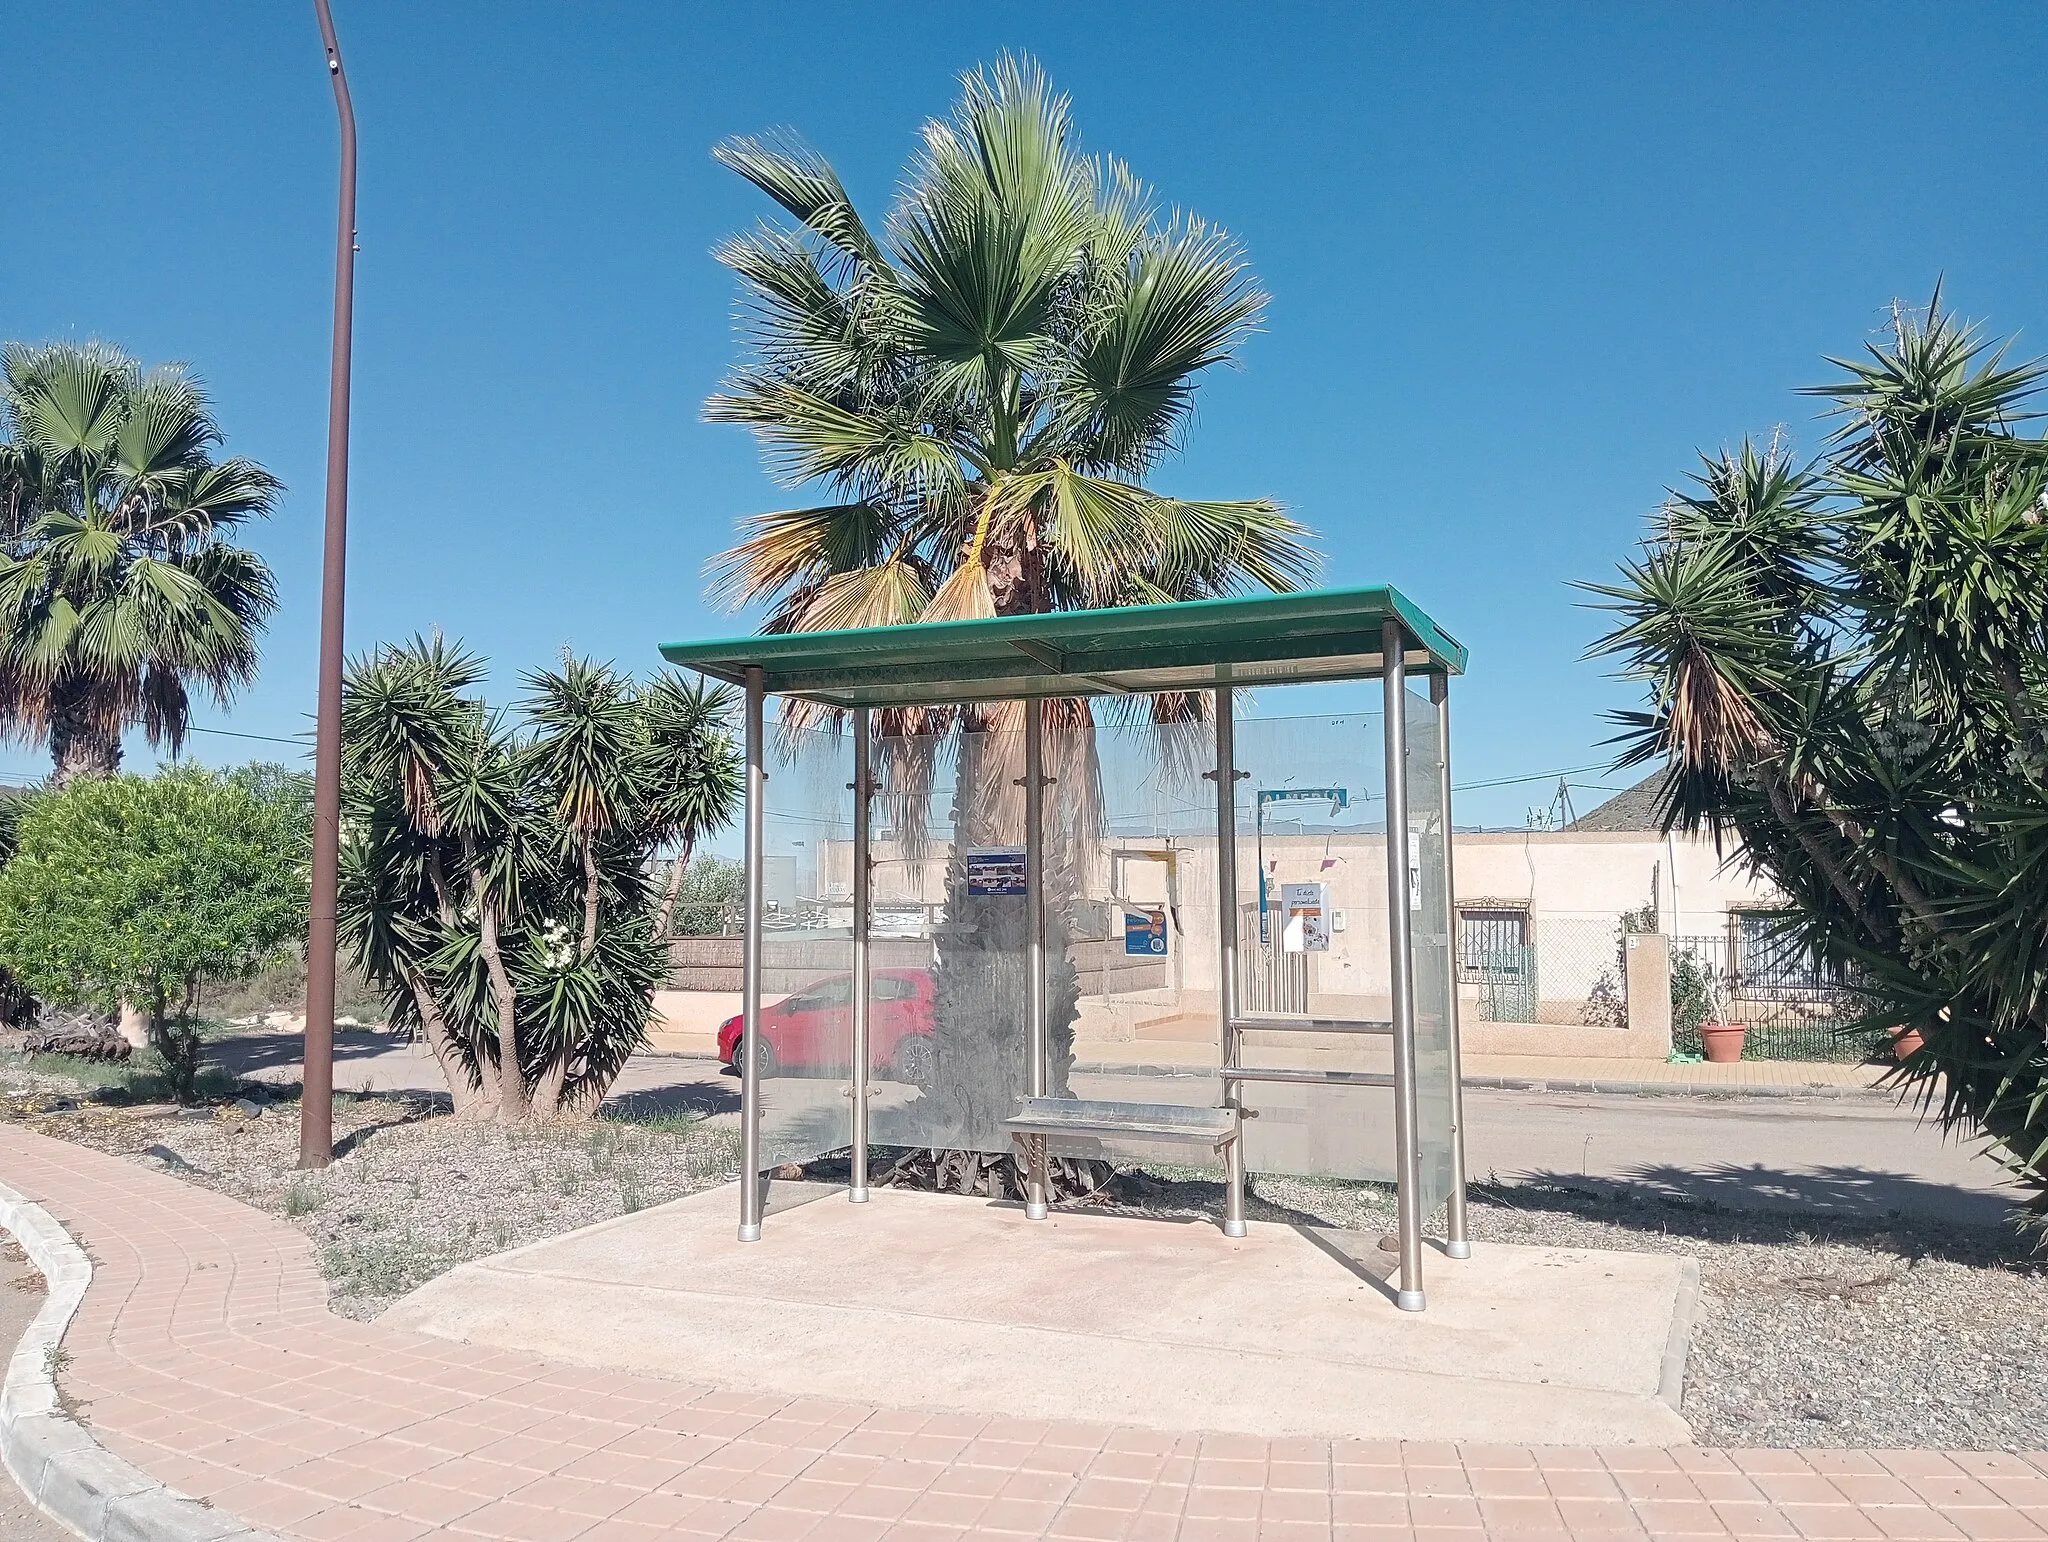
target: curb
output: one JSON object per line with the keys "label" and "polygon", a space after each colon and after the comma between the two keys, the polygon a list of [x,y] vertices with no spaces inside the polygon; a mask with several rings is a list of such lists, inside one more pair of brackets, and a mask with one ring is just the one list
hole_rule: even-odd
{"label": "curb", "polygon": [[1782,1099],[1795,1098],[1858,1098],[1887,1096],[1886,1090],[1875,1086],[1845,1086],[1833,1084],[1716,1084],[1629,1080],[1542,1078],[1464,1075],[1461,1082],[1467,1088],[1529,1092],[1570,1092],[1655,1097],[1684,1097],[1720,1100],[1746,1098]]}
{"label": "curb", "polygon": [[64,1333],[92,1278],[92,1264],[83,1249],[45,1209],[0,1183],[0,1227],[11,1233],[49,1284],[46,1303],[20,1339],[0,1388],[0,1460],[29,1499],[45,1514],[92,1542],[279,1542],[273,1537],[171,1488],[103,1448],[83,1424],[62,1407],[54,1367]]}
{"label": "curb", "polygon": [[1682,1404],[1685,1372],[1692,1329],[1696,1319],[1702,1292],[1702,1270],[1697,1258],[1682,1258],[1680,1280],[1674,1303],[1673,1317],[1660,1370],[1659,1397],[1683,1418]]}

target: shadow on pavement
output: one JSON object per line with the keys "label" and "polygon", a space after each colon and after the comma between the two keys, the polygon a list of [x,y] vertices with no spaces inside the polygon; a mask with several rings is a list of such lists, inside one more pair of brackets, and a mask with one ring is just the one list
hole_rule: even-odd
{"label": "shadow on pavement", "polygon": [[1700,1169],[1645,1164],[1619,1179],[1533,1171],[1471,1185],[1475,1200],[1511,1209],[1569,1214],[1630,1229],[1724,1241],[1767,1242],[1819,1236],[1850,1237],[1912,1257],[1929,1253],[1975,1261],[2002,1259],[2048,1274],[2048,1255],[2035,1251],[2035,1233],[2021,1233],[2015,1225],[2019,1209],[2000,1196],[1863,1168],[1776,1169],[1762,1165],[1726,1164]]}
{"label": "shadow on pavement", "polygon": [[1997,1225],[2011,1219],[2014,1207],[2004,1196],[1926,1180],[1905,1173],[1854,1166],[1818,1166],[1789,1171],[1760,1164],[1723,1163],[1699,1169],[1657,1164],[1644,1164],[1629,1170],[1629,1181],[1661,1193],[1680,1194],[1705,1202],[1747,1209],[1776,1208],[1880,1218],[1907,1213],[1974,1225]]}
{"label": "shadow on pavement", "polygon": [[[297,1069],[301,1062],[304,1042],[301,1033],[279,1030],[237,1031],[208,1045],[210,1061],[233,1076],[284,1067]],[[338,1027],[334,1036],[334,1053],[337,1063],[376,1057],[410,1044],[409,1034],[375,1029]]]}
{"label": "shadow on pavement", "polygon": [[606,1100],[605,1112],[630,1118],[649,1117],[686,1112],[702,1115],[736,1113],[742,1104],[737,1081],[728,1086],[703,1079],[685,1079],[664,1085],[638,1088],[613,1095]]}

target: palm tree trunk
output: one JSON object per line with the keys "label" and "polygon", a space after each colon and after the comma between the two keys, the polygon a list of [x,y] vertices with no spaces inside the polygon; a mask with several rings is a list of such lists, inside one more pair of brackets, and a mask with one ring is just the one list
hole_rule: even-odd
{"label": "palm tree trunk", "polygon": [[656,917],[655,936],[664,941],[669,940],[674,912],[688,865],[693,855],[694,841],[686,837],[677,858],[672,862]]}
{"label": "palm tree trunk", "polygon": [[542,1122],[554,1122],[564,1117],[562,1095],[571,1052],[566,1049],[549,1062],[536,1079],[530,1094],[533,1117]]}
{"label": "palm tree trunk", "polygon": [[471,874],[472,892],[478,915],[480,953],[484,960],[495,1004],[499,1086],[499,1118],[509,1124],[525,1123],[531,1111],[520,1055],[515,994],[504,963],[499,937],[499,915],[482,873],[476,870],[476,853],[471,846],[464,851]]}
{"label": "palm tree trunk", "polygon": [[583,923],[578,958],[587,958],[595,944],[599,925],[601,888],[599,875],[592,839],[586,835],[582,842],[582,866],[584,878]]}
{"label": "palm tree trunk", "polygon": [[1011,1113],[1023,1085],[1027,949],[1026,904],[1020,896],[972,894],[968,886],[968,862],[974,849],[1007,843],[998,792],[1013,761],[1022,764],[1005,734],[986,732],[970,721],[960,734],[956,766],[954,842],[956,857],[948,876],[947,924],[938,939],[935,1017],[935,1079],[929,1093],[941,1118],[933,1136],[965,1143],[990,1137]]}
{"label": "palm tree trunk", "polygon": [[432,987],[424,977],[410,970],[403,977],[405,986],[412,995],[429,1048],[449,1088],[454,1116],[463,1119],[477,1118],[498,1102],[499,1092],[495,1070],[486,1057],[476,1057],[481,1085],[472,1085],[468,1069],[456,1047]]}
{"label": "palm tree trunk", "polygon": [[118,773],[123,753],[118,731],[110,732],[101,713],[95,710],[90,685],[73,679],[61,682],[51,693],[49,736],[53,767],[52,784],[61,787],[80,777],[111,777]]}

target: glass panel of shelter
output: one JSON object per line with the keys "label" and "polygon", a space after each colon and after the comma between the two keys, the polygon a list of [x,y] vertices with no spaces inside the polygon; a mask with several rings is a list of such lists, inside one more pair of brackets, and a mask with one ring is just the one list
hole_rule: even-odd
{"label": "glass panel of shelter", "polygon": [[883,716],[874,735],[873,884],[870,1141],[874,1146],[1008,1152],[1012,1143],[1004,1126],[1024,1088],[1028,943],[1024,881],[1021,703],[1001,703],[950,714],[946,731],[901,733],[893,716]]}
{"label": "glass panel of shelter", "polygon": [[763,822],[762,1020],[761,1024],[762,1158],[764,1168],[800,1162],[846,1148],[851,1140],[851,1103],[842,1090],[850,1075],[853,1017],[850,797],[844,785],[851,780],[851,751],[846,739],[832,732],[784,728],[775,735],[766,758],[768,777]]}
{"label": "glass panel of shelter", "polygon": [[[1350,710],[1306,716],[1245,716],[1236,725],[1238,888],[1239,1013],[1245,1017],[1387,1025],[1391,1017],[1387,900],[1383,729],[1376,684],[1321,689],[1322,698],[1339,697]],[[1247,1167],[1253,1172],[1392,1182],[1395,1176],[1392,1088],[1358,1083],[1326,1085],[1249,1081],[1242,1086]],[[1244,1069],[1391,1078],[1391,1036],[1388,1032],[1281,1031],[1266,1029],[1240,1035],[1239,1062]],[[1284,712],[1289,689],[1261,691],[1257,705],[1267,713]]]}
{"label": "glass panel of shelter", "polygon": [[1414,990],[1420,1212],[1426,1220],[1449,1198],[1452,1182],[1454,1024],[1451,1017],[1452,974],[1446,881],[1448,872],[1443,749],[1437,705],[1429,697],[1427,679],[1412,683],[1406,692],[1408,828],[1408,890],[1410,914],[1410,952]]}
{"label": "glass panel of shelter", "polygon": [[[1047,703],[1044,745],[1048,1091],[1055,1096],[1212,1106],[1222,1100],[1212,727],[1206,722],[1155,723],[1151,697]],[[1004,1122],[1025,1090],[1027,927],[1023,888],[1022,705],[1008,702],[923,719],[941,732],[891,733],[901,720],[876,713],[870,858],[869,1137],[872,1147],[1012,1151]],[[1242,715],[1236,725],[1239,1012],[1384,1024],[1390,1018],[1383,726],[1374,683],[1316,689],[1321,700],[1343,692],[1355,710],[1309,716]],[[778,735],[766,799],[763,1036],[774,1055],[763,1088],[763,1164],[803,1161],[849,1146],[852,1120],[852,735],[817,729]],[[1448,969],[1436,708],[1411,688],[1408,711],[1411,925],[1417,1016],[1418,1132],[1425,1216],[1441,1204],[1450,1178]],[[1390,1088],[1251,1082],[1242,1087],[1248,1167],[1257,1172],[1392,1181],[1396,1159]],[[1391,1073],[1391,1039],[1384,1033],[1264,1032],[1241,1036],[1241,1067]],[[1054,1152],[1185,1164],[1200,1159],[1184,1148],[1070,1140]],[[1266,687],[1256,707],[1283,711],[1293,689]]]}

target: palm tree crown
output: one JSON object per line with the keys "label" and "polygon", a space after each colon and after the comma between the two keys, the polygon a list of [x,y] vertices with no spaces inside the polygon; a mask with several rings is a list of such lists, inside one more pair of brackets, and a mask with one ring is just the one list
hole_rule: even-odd
{"label": "palm tree crown", "polygon": [[1313,569],[1303,529],[1270,500],[1204,501],[1161,496],[1140,485],[1185,429],[1199,374],[1231,357],[1265,303],[1231,240],[1194,216],[1159,217],[1151,194],[1118,162],[1082,157],[1071,143],[1068,105],[1031,61],[1008,59],[968,76],[953,120],[929,123],[903,192],[878,235],[860,216],[830,165],[790,137],[732,139],[714,153],[798,220],[797,228],[764,227],[727,241],[718,256],[741,277],[752,358],[707,405],[711,419],[748,424],[791,486],[823,484],[835,501],[755,516],[715,568],[735,602],[770,601],[769,630],[809,630],[1198,598],[1254,585],[1291,589]]}
{"label": "palm tree crown", "polygon": [[9,345],[0,352],[0,416],[9,436],[0,446],[0,723],[15,733],[49,741],[59,782],[80,774],[111,774],[120,764],[122,730],[140,724],[152,744],[182,745],[194,681],[223,705],[254,676],[257,634],[276,602],[273,577],[260,557],[223,539],[241,521],[270,512],[281,484],[247,458],[214,459],[222,437],[200,383],[177,365],[148,370],[105,344],[38,346]]}

